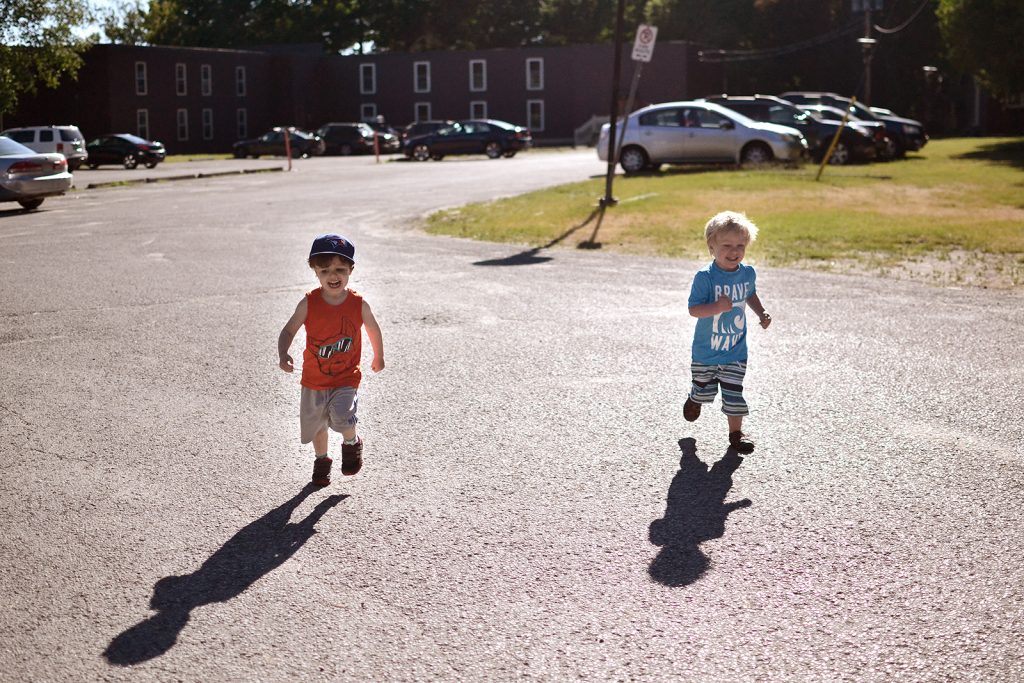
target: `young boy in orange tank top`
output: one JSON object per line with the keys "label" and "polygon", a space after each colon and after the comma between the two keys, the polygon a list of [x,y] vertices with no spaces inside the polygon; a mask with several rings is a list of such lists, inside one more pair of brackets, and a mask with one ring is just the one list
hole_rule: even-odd
{"label": "young boy in orange tank top", "polygon": [[294,362],[288,351],[300,327],[306,327],[306,344],[303,354],[300,409],[301,443],[313,443],[315,454],[312,483],[319,486],[329,485],[332,460],[328,455],[328,428],[342,434],[342,474],[355,475],[362,466],[363,440],[356,434],[358,389],[361,378],[361,339],[364,326],[373,349],[372,370],[379,373],[385,366],[382,333],[368,303],[347,287],[354,265],[354,245],[338,234],[327,234],[316,237],[311,248],[308,262],[321,286],[305,295],[280,333],[278,342],[279,366],[287,373],[294,372]]}

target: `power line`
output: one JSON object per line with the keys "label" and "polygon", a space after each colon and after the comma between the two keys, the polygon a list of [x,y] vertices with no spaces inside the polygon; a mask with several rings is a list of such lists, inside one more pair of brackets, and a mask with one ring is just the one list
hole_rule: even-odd
{"label": "power line", "polygon": [[889,35],[897,33],[907,28],[920,14],[924,9],[933,0],[924,0],[921,4],[910,17],[910,18],[897,27],[890,29],[884,28],[876,24],[872,27],[880,33]]}
{"label": "power line", "polygon": [[750,61],[765,59],[792,53],[827,43],[838,39],[858,31],[860,27],[860,22],[856,21],[845,26],[806,40],[780,47],[754,50],[703,50],[698,52],[699,61],[708,63]]}

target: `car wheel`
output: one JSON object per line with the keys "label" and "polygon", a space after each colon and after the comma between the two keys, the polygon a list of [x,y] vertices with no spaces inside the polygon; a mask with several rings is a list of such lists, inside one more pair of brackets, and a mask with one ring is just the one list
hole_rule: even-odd
{"label": "car wheel", "polygon": [[850,161],[850,151],[844,142],[838,142],[835,147],[829,161],[830,164],[835,165],[847,165]]}
{"label": "car wheel", "polygon": [[643,171],[650,163],[646,153],[642,148],[634,146],[630,146],[623,149],[620,154],[619,163],[623,170],[627,174],[634,174]]}
{"label": "car wheel", "polygon": [[89,169],[94,170],[98,168],[99,164],[95,163],[89,163],[88,166]]}
{"label": "car wheel", "polygon": [[159,162],[155,161],[150,161],[145,163],[146,168],[151,169],[155,168]]}
{"label": "car wheel", "polygon": [[505,152],[504,151],[503,156],[506,158],[511,158],[515,156],[517,152],[518,151],[512,150],[510,150]]}
{"label": "car wheel", "polygon": [[492,159],[497,159],[501,157],[503,153],[502,146],[497,142],[491,141],[485,147],[485,154]]}
{"label": "car wheel", "polygon": [[234,158],[238,159],[242,159],[246,157],[246,153],[244,149],[238,148],[233,151]]}
{"label": "car wheel", "polygon": [[351,145],[347,144],[344,144],[339,147],[339,154],[343,156],[349,156],[353,154],[353,149]]}
{"label": "car wheel", "polygon": [[68,167],[69,171],[73,172],[77,170],[82,166],[82,162],[78,160],[73,161],[68,161]]}
{"label": "car wheel", "polygon": [[752,166],[762,165],[771,162],[773,158],[771,150],[765,143],[755,142],[746,146],[743,150],[741,156],[741,163],[747,165],[754,165]]}
{"label": "car wheel", "polygon": [[890,137],[886,137],[882,151],[882,158],[887,161],[892,160],[897,157],[897,146],[894,140]]}
{"label": "car wheel", "polygon": [[419,161],[425,161],[432,157],[428,144],[417,144],[413,149],[413,158]]}
{"label": "car wheel", "polygon": [[19,200],[18,203],[27,211],[31,211],[36,209],[43,203],[44,199],[40,198],[25,200]]}
{"label": "car wheel", "polygon": [[122,162],[125,169],[131,170],[136,168],[138,164],[138,159],[134,153],[127,153],[123,158]]}

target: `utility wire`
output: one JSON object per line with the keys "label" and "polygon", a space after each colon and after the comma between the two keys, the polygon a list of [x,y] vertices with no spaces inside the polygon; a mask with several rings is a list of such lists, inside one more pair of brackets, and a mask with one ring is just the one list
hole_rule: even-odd
{"label": "utility wire", "polygon": [[860,30],[861,25],[860,21],[855,21],[846,26],[800,42],[774,48],[754,50],[703,50],[698,52],[699,61],[707,63],[718,62],[731,62],[759,60],[788,54],[830,42]]}
{"label": "utility wire", "polygon": [[930,4],[933,0],[924,0],[921,4],[910,17],[910,18],[897,27],[890,29],[884,28],[876,24],[872,27],[880,33],[889,35],[897,33],[907,28],[920,14],[926,6]]}

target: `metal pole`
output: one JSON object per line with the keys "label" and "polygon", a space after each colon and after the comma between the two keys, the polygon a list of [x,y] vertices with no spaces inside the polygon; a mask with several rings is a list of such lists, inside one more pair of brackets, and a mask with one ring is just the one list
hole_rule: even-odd
{"label": "metal pole", "polygon": [[621,68],[620,64],[625,0],[618,0],[614,41],[615,41],[610,113],[610,124],[608,142],[608,165],[606,175],[606,182],[605,195],[600,200],[600,206],[606,206],[616,205],[617,201],[612,194],[613,181],[617,159],[615,154],[614,143],[617,138],[618,96]]}
{"label": "metal pole", "polygon": [[635,69],[624,113],[622,130],[619,134],[615,150],[615,159],[618,160],[623,142],[628,122],[629,115],[633,108],[636,93],[641,76],[644,63],[639,61],[635,63]]}

